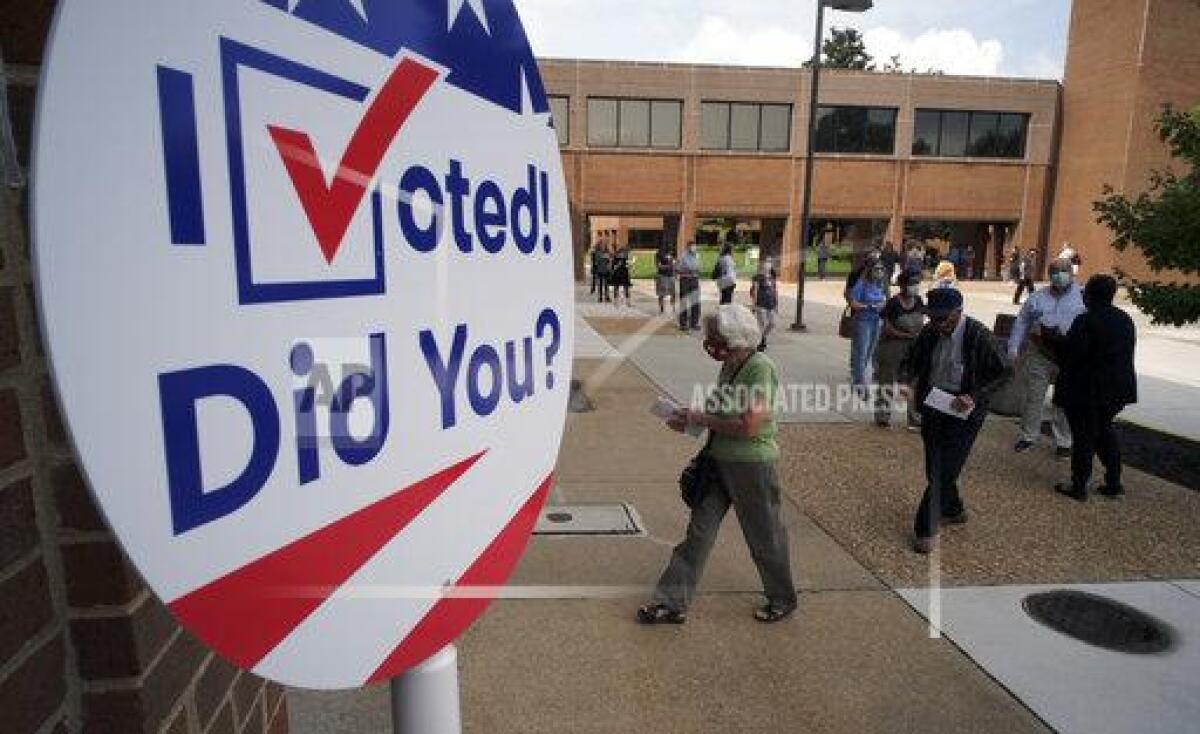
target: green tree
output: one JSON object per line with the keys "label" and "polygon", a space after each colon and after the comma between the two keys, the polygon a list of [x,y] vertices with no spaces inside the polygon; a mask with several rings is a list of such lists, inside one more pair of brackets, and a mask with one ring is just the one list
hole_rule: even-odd
{"label": "green tree", "polygon": [[1133,303],[1151,316],[1155,324],[1181,325],[1200,321],[1200,285],[1163,280],[1161,275],[1168,270],[1195,277],[1200,271],[1200,106],[1187,113],[1166,107],[1156,119],[1157,132],[1181,165],[1174,170],[1151,172],[1148,190],[1131,199],[1106,185],[1103,198],[1093,204],[1098,221],[1113,230],[1115,248],[1122,252],[1132,245],[1141,251],[1155,276],[1151,281],[1128,278],[1118,272],[1129,289]]}
{"label": "green tree", "polygon": [[834,68],[875,71],[874,58],[867,52],[864,39],[858,30],[851,28],[831,28],[830,37],[824,40],[822,47],[823,55],[822,64],[827,67]]}

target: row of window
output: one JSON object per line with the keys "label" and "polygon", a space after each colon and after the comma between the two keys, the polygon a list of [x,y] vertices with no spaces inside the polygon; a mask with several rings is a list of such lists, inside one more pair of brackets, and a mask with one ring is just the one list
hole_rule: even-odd
{"label": "row of window", "polygon": [[[1025,152],[1029,114],[922,109],[916,111],[912,155],[919,156],[1008,158],[1023,159]],[[588,98],[587,141],[590,147],[679,149],[682,144],[682,100]],[[792,105],[726,102],[703,102],[701,106],[700,147],[705,150],[785,152],[791,149]],[[890,155],[894,152],[897,109],[853,106],[818,106],[815,151],[827,153],[860,153]],[[560,146],[567,146],[570,140],[569,103],[566,97],[552,96],[549,103]]]}

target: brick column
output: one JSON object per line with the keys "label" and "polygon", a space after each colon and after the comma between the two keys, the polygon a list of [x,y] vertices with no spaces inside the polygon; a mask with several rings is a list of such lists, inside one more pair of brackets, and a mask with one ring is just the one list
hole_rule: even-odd
{"label": "brick column", "polygon": [[[0,186],[0,599],[0,731],[4,734],[262,734],[288,731],[284,688],[233,668],[180,628],[130,565],[94,505],[74,459],[55,402],[38,327],[30,275],[26,194]],[[10,98],[22,164],[28,164],[33,88],[12,86]]]}

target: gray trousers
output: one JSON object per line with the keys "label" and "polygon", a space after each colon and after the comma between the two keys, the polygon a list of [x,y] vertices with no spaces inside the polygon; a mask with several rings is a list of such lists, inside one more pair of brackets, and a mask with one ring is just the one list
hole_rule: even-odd
{"label": "gray trousers", "polygon": [[[1021,365],[1021,373],[1026,389],[1020,429],[1021,439],[1035,443],[1039,442],[1047,392],[1058,375],[1058,367],[1035,347],[1026,352]],[[1065,413],[1057,406],[1050,404],[1049,409],[1055,442],[1058,447],[1070,448],[1072,444],[1072,435]]]}
{"label": "gray trousers", "polygon": [[773,462],[719,462],[714,462],[723,488],[710,487],[701,503],[693,509],[684,539],[674,548],[671,558],[656,587],[652,600],[678,611],[685,611],[691,601],[724,517],[732,504],[762,582],[767,600],[776,606],[789,607],[796,604],[797,597],[791,574],[786,530],[781,520],[781,494]]}

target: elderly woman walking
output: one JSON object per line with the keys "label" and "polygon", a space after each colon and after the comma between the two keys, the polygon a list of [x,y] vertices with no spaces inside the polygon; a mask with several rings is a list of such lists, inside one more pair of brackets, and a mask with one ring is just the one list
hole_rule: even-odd
{"label": "elderly woman walking", "polygon": [[779,455],[774,407],[778,384],[776,369],[769,357],[756,350],[761,337],[754,315],[742,305],[721,305],[716,313],[706,316],[704,348],[710,357],[721,363],[718,389],[710,395],[704,411],[683,410],[667,423],[678,432],[697,425],[710,431],[700,466],[706,467],[700,495],[693,503],[685,538],[676,546],[649,603],[637,610],[639,622],[682,624],[722,521],[730,507],[734,509],[763,585],[767,603],[755,611],[755,620],[766,623],[781,621],[796,609],[797,597],[791,574],[786,531],[781,518],[781,492],[774,468]]}

